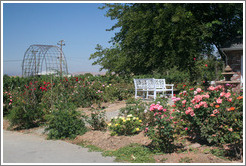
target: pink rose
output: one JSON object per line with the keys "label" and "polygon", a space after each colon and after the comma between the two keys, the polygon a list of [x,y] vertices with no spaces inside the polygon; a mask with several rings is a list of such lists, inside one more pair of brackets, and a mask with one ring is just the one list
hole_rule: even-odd
{"label": "pink rose", "polygon": [[223,97],[226,93],[225,92],[221,92],[220,95],[220,97]]}
{"label": "pink rose", "polygon": [[185,104],[186,102],[186,100],[184,100],[183,99],[182,104]]}
{"label": "pink rose", "polygon": [[179,101],[180,99],[181,98],[172,97],[172,101],[175,102]]}
{"label": "pink rose", "polygon": [[188,129],[186,126],[185,128],[186,132]]}
{"label": "pink rose", "polygon": [[207,102],[206,104],[203,105],[205,109],[206,108],[208,107],[208,106]]}
{"label": "pink rose", "polygon": [[231,132],[234,130],[231,128],[227,129]]}
{"label": "pink rose", "polygon": [[211,86],[207,89],[210,91],[214,91],[215,89],[215,87]]}
{"label": "pink rose", "polygon": [[231,96],[231,93],[229,92],[224,95],[227,99],[228,98]]}
{"label": "pink rose", "polygon": [[154,111],[155,109],[152,105],[150,108],[150,111]]}
{"label": "pink rose", "polygon": [[194,96],[194,99],[196,103],[200,102],[202,100],[202,96],[200,95],[196,95],[198,96]]}
{"label": "pink rose", "polygon": [[219,113],[219,112],[216,108],[214,111],[213,109],[213,114],[215,114]]}
{"label": "pink rose", "polygon": [[159,111],[163,110],[163,106],[160,105],[158,108]]}
{"label": "pink rose", "polygon": [[192,110],[192,112],[190,112],[190,114],[192,117],[196,115],[195,114]]}
{"label": "pink rose", "polygon": [[232,100],[232,98],[227,99],[230,103]]}
{"label": "pink rose", "polygon": [[190,112],[190,110],[186,110],[185,113],[187,116]]}
{"label": "pink rose", "polygon": [[199,109],[200,107],[199,103],[198,105],[197,103],[194,107],[194,108]]}
{"label": "pink rose", "polygon": [[150,105],[151,107],[156,105],[154,103]]}
{"label": "pink rose", "polygon": [[196,90],[198,94],[199,93],[202,91],[201,88],[197,88]]}
{"label": "pink rose", "polygon": [[222,103],[222,99],[219,98],[216,100],[218,104],[221,104]]}

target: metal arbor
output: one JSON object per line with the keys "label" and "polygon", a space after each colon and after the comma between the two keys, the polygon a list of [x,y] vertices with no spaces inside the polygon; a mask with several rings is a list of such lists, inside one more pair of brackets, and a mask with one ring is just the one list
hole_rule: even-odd
{"label": "metal arbor", "polygon": [[40,75],[53,74],[61,75],[63,74],[67,75],[68,73],[67,63],[64,55],[62,51],[58,46],[50,45],[31,45],[25,52],[22,64],[22,76],[24,77]]}

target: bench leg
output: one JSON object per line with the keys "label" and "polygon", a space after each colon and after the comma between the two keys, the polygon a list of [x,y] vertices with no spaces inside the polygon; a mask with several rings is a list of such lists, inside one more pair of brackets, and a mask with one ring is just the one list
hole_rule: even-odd
{"label": "bench leg", "polygon": [[135,90],[135,100],[137,97],[137,90]]}

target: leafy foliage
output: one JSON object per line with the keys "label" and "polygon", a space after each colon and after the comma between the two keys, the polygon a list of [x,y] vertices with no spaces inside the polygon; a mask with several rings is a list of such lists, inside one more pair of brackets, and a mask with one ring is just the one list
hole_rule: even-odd
{"label": "leafy foliage", "polygon": [[173,123],[172,119],[174,118],[171,111],[170,113],[159,104],[151,104],[150,108],[150,112],[152,113],[154,117],[152,122],[149,122],[146,127],[145,130],[146,134],[152,141],[152,145],[155,151],[165,152],[166,153],[170,153],[174,151],[174,147],[175,148],[173,143],[174,139],[173,134],[174,136],[174,130]]}
{"label": "leafy foliage", "polygon": [[13,107],[10,112],[8,116],[9,122],[10,120],[11,127],[13,127],[17,129],[28,129],[30,128],[39,126],[41,124],[39,123],[43,121],[43,116],[44,114],[39,106],[35,104],[26,103],[26,101],[22,98],[20,97],[14,102]]}
{"label": "leafy foliage", "polygon": [[229,3],[217,4],[213,3],[201,4],[180,4],[176,3],[172,4],[158,3],[135,3],[131,4],[106,4],[100,9],[107,9],[106,16],[118,22],[108,31],[119,30],[112,39],[113,46],[109,48],[104,48],[98,44],[95,53],[91,55],[90,59],[96,59],[94,65],[99,64],[103,69],[120,74],[125,74],[134,73],[135,75],[144,74],[163,73],[177,66],[177,71],[184,71],[189,73],[189,79],[193,80],[195,76],[196,68],[193,64],[193,59],[198,58],[203,59],[205,54],[211,56],[214,44],[218,49],[226,41],[234,38],[239,35],[242,35],[242,30],[243,6],[239,3],[235,4]]}
{"label": "leafy foliage", "polygon": [[[20,129],[25,129],[37,126],[39,126],[41,122],[45,121],[44,120],[43,115],[44,117],[44,112],[42,109],[41,105],[39,104],[42,97],[42,93],[41,95],[38,90],[37,90],[39,86],[36,82],[29,82],[29,86],[25,85],[25,90],[21,91],[17,91],[9,100],[11,100],[11,104],[13,102],[10,112],[8,116],[11,124],[11,126],[16,127]],[[8,95],[12,95],[9,92]]]}
{"label": "leafy foliage", "polygon": [[184,130],[184,128],[190,132],[188,133],[195,135],[208,142],[214,144],[221,145],[227,143],[239,143],[242,138],[243,118],[242,114],[243,110],[243,106],[242,97],[235,93],[231,93],[231,91],[225,91],[220,85],[215,87],[209,87],[208,91],[204,91],[200,88],[194,89],[195,88],[188,89],[180,93],[179,96],[172,98],[175,103],[175,108],[176,120],[183,128],[180,130]]}
{"label": "leafy foliage", "polygon": [[109,151],[103,152],[103,155],[106,156],[114,156],[116,157],[116,161],[122,162],[123,161],[133,163],[154,163],[155,161],[153,157],[152,158],[153,153],[147,148],[137,144],[131,144],[131,145],[124,147],[121,148],[115,151]]}
{"label": "leafy foliage", "polygon": [[94,130],[106,130],[107,126],[105,114],[105,111],[101,111],[95,110],[91,112],[91,116],[86,120]]}
{"label": "leafy foliage", "polygon": [[142,130],[141,129],[142,120],[137,117],[134,117],[134,116],[130,114],[126,117],[112,118],[109,124],[108,125],[110,131],[111,129],[111,135],[133,135],[138,133]]}
{"label": "leafy foliage", "polygon": [[53,110],[51,114],[47,116],[47,128],[44,130],[48,131],[48,138],[51,139],[63,139],[68,137],[70,138],[74,138],[78,135],[83,134],[87,131],[84,121],[79,113],[75,111],[75,106],[71,103],[61,103],[57,105],[55,110]]}

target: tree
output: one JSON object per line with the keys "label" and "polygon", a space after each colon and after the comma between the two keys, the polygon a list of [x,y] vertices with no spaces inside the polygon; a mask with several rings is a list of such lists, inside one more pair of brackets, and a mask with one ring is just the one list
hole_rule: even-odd
{"label": "tree", "polygon": [[[204,41],[205,41],[210,45],[214,45],[220,52],[219,48],[223,47],[226,43],[231,42],[238,36],[242,36],[243,34],[243,4],[241,3],[209,3],[203,4],[199,3],[201,4],[184,4],[184,7],[188,10],[192,12],[196,20],[197,20],[206,27],[211,34],[209,38],[205,38]],[[220,54],[224,60],[224,54],[220,53]]]}
{"label": "tree", "polygon": [[90,59],[97,59],[94,63],[102,66],[102,69],[106,69],[121,74],[133,73],[136,74],[143,74],[162,73],[174,67],[178,67],[178,70],[190,72],[191,77],[194,70],[193,63],[193,58],[202,58],[202,53],[211,54],[214,44],[217,48],[222,45],[227,36],[234,37],[242,32],[240,25],[242,25],[242,4],[176,4],[154,3],[137,3],[133,4],[106,4],[101,9],[108,9],[106,16],[118,22],[108,31],[112,31],[117,28],[121,28],[119,32],[115,34],[111,41],[113,45],[111,48],[107,48],[97,47],[97,52],[91,55]]}

